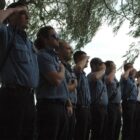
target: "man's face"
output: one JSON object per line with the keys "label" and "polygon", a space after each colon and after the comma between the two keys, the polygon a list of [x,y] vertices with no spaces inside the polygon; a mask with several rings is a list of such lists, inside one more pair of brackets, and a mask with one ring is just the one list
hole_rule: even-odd
{"label": "man's face", "polygon": [[65,44],[63,50],[63,56],[66,61],[70,61],[73,53],[73,51],[70,45],[66,43]]}
{"label": "man's face", "polygon": [[22,11],[12,14],[9,18],[10,24],[14,25],[15,26],[16,26],[21,29],[26,29],[28,27],[29,15],[27,7],[24,11]]}
{"label": "man's face", "polygon": [[59,39],[57,34],[53,28],[52,31],[51,29],[49,35],[47,39],[47,43],[50,47],[57,48],[59,47]]}
{"label": "man's face", "polygon": [[28,28],[29,17],[29,13],[27,11],[25,12],[26,11],[21,11],[19,14],[19,26],[21,26],[21,28],[26,29],[24,28]]}
{"label": "man's face", "polygon": [[80,60],[85,59],[86,60],[85,67],[85,69],[88,65],[89,60],[89,56],[86,55],[88,54],[85,54],[81,55],[82,56],[78,59]]}

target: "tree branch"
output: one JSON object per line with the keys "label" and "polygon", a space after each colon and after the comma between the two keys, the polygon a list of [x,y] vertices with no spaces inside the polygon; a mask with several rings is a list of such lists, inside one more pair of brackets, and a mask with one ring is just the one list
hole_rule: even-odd
{"label": "tree branch", "polygon": [[121,0],[121,10],[124,16],[127,20],[131,22],[131,19],[126,16],[123,6],[124,4],[123,5],[123,0]]}
{"label": "tree branch", "polygon": [[111,12],[118,15],[122,15],[121,14],[117,12],[117,11],[110,8],[107,3],[106,0],[103,0],[104,3],[107,9]]}
{"label": "tree branch", "polygon": [[138,15],[136,16],[140,16],[140,13],[136,13],[134,9],[134,2],[135,1],[131,0],[132,4],[131,2],[132,6],[133,14]]}

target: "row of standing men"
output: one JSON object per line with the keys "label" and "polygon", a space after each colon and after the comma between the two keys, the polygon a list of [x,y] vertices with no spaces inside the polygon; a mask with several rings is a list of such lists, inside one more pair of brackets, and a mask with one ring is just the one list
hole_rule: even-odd
{"label": "row of standing men", "polygon": [[[5,140],[33,140],[37,133],[37,140],[89,140],[118,140],[119,138],[121,125],[121,115],[123,119],[122,132],[122,140],[138,140],[140,136],[138,131],[140,127],[139,110],[139,102],[140,98],[138,92],[138,87],[135,81],[135,77],[137,74],[138,84],[139,85],[140,72],[136,72],[131,63],[124,64],[124,74],[122,74],[120,82],[119,83],[115,77],[116,67],[113,61],[108,61],[104,62],[99,58],[94,58],[90,60],[91,73],[86,76],[84,69],[87,67],[89,58],[85,52],[81,51],[77,51],[73,54],[72,49],[68,43],[59,39],[56,32],[53,27],[47,26],[40,28],[37,34],[34,44],[29,40],[25,31],[28,21],[28,10],[26,6],[17,2],[18,3],[13,3],[5,10],[0,10],[0,43],[1,63],[0,67],[2,86],[0,90],[0,139]],[[73,69],[70,64],[71,57],[72,55],[75,64]],[[37,105],[34,104],[34,89],[36,89],[36,93]]]}

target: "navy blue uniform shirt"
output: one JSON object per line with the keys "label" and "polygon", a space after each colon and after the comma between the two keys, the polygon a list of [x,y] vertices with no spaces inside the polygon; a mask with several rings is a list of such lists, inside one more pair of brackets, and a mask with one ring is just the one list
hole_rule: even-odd
{"label": "navy blue uniform shirt", "polygon": [[38,59],[40,74],[40,79],[39,86],[37,90],[37,98],[40,99],[44,98],[51,99],[58,99],[67,100],[69,97],[69,95],[67,87],[66,80],[62,80],[61,84],[57,86],[53,85],[45,78],[44,79],[44,75],[45,75],[50,72],[59,72],[60,70],[60,62],[58,58],[58,57],[53,49],[45,48],[47,49],[42,49],[38,54]]}
{"label": "navy blue uniform shirt", "polygon": [[107,90],[105,82],[104,83],[102,79],[101,79],[94,81],[92,79],[92,73],[91,73],[89,74],[88,75],[89,84],[90,88],[91,98],[91,103],[94,104],[99,104],[107,106],[108,105],[108,101]]}
{"label": "navy blue uniform shirt", "polygon": [[88,80],[86,76],[85,72],[82,71],[78,73],[76,71],[76,75],[78,80],[77,95],[77,105],[89,106],[91,102],[91,100],[89,86]]}
{"label": "navy blue uniform shirt", "polygon": [[136,101],[137,100],[137,96],[138,92],[136,83],[134,79],[135,78],[130,77],[129,76],[127,80],[121,77],[121,78],[120,82],[121,86],[122,100],[131,100]]}
{"label": "navy blue uniform shirt", "polygon": [[11,47],[10,45],[14,44],[11,50],[7,60],[3,68],[1,73],[2,83],[7,84],[17,85],[34,88],[37,87],[39,78],[39,74],[37,58],[36,53],[33,48],[33,44],[32,43],[27,37],[25,32],[23,31],[16,30],[12,27],[1,24],[0,27],[0,50],[2,55],[5,55],[7,50],[7,48]]}
{"label": "navy blue uniform shirt", "polygon": [[107,81],[106,84],[107,90],[109,102],[112,103],[119,103],[117,104],[121,103],[121,94],[120,85],[117,79],[115,78],[114,77],[113,81],[108,83]]}

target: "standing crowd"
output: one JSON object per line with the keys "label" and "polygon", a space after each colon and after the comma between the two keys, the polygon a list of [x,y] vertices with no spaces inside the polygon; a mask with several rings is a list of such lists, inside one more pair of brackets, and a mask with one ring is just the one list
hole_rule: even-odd
{"label": "standing crowd", "polygon": [[[27,27],[29,16],[27,5],[18,2],[10,4],[5,10],[0,10],[0,74],[1,78],[0,99],[0,140],[120,140],[120,134],[122,140],[140,140],[140,71],[138,71],[134,68],[132,63],[128,63],[124,64],[124,72],[121,76],[120,81],[115,78],[116,68],[114,61],[109,60],[104,62],[99,58],[92,58],[90,62],[91,71],[87,76],[84,70],[87,66],[89,61],[89,57],[85,52],[80,50],[73,53],[73,50],[69,43],[59,38],[54,28],[50,26],[45,26],[40,28],[36,36],[36,40],[33,42],[28,38],[25,30]],[[70,65],[73,58],[74,66]],[[35,105],[35,98],[35,94],[37,103]]]}

